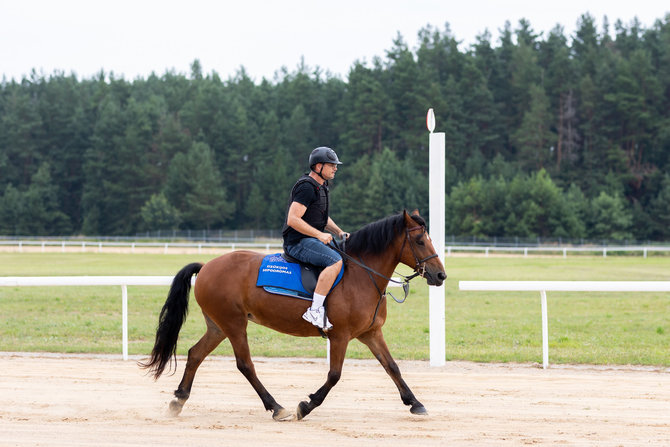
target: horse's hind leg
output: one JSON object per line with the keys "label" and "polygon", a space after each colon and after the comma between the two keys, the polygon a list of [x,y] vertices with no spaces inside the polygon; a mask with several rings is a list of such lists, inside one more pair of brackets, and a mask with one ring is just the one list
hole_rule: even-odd
{"label": "horse's hind leg", "polygon": [[176,417],[181,411],[185,402],[188,400],[196,372],[202,361],[224,340],[225,335],[215,323],[205,315],[207,327],[207,331],[202,337],[194,346],[190,348],[184,374],[178,388],[174,393],[175,397],[171,402],[169,406],[169,414]]}
{"label": "horse's hind leg", "polygon": [[398,388],[402,400],[404,404],[410,406],[411,413],[421,415],[427,414],[425,407],[417,399],[401,376],[398,366],[392,357],[384,339],[381,329],[375,329],[357,338],[368,347],[384,368]]}
{"label": "horse's hind leg", "polygon": [[284,421],[293,419],[294,415],[281,406],[276,401],[263,385],[258,378],[251,357],[247,338],[246,329],[245,327],[233,332],[237,335],[229,337],[236,359],[238,369],[250,383],[261,399],[266,410],[273,412],[273,419],[277,421]]}

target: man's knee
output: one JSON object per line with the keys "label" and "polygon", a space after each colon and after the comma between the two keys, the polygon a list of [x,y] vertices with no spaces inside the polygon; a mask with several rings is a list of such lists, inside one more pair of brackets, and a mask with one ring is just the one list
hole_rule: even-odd
{"label": "man's knee", "polygon": [[338,261],[323,269],[322,273],[325,272],[336,274],[341,270],[342,264],[342,259],[338,260]]}

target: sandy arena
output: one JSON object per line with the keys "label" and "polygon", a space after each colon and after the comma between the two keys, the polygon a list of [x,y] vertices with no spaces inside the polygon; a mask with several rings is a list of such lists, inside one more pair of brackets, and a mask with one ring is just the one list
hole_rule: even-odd
{"label": "sandy arena", "polygon": [[[156,383],[135,365],[138,357],[125,362],[116,356],[1,353],[0,393],[3,403],[0,413],[0,446],[287,446],[310,445],[364,446],[499,446],[518,445],[607,446],[670,445],[670,370],[653,368],[560,366],[544,370],[534,365],[501,365],[449,362],[445,367],[430,367],[427,362],[399,361],[404,378],[428,410],[429,416],[413,416],[402,403],[394,386],[377,361],[346,360],[342,378],[323,404],[302,421],[276,422],[264,411],[257,395],[236,368],[233,359],[224,357],[207,358],[198,372],[190,400],[178,418],[167,417],[166,409],[183,371],[184,359],[180,358],[177,375],[161,377]],[[282,406],[291,409],[323,383],[327,370],[324,359],[280,359],[255,358],[256,368],[260,378]]]}

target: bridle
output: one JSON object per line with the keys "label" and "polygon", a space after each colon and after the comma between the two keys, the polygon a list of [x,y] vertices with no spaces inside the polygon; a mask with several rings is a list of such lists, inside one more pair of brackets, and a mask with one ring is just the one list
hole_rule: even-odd
{"label": "bridle", "polygon": [[[400,263],[405,246],[409,241],[409,246],[415,261],[414,274],[407,276],[403,275],[397,272],[393,272],[403,279],[400,281],[388,277],[376,271],[363,263],[362,260],[358,260],[345,253],[344,249],[341,249],[334,244],[330,245],[341,255],[365,270],[378,292],[379,298],[370,327],[373,325],[381,303],[387,293],[398,303],[404,303],[409,294],[409,281],[418,276],[425,277],[426,269],[426,262],[432,258],[439,257],[437,253],[428,256],[422,259],[419,259],[412,243],[410,233],[421,229],[424,235],[427,229],[422,224],[417,226],[405,229],[405,237],[402,244],[397,263]],[[404,298],[401,300],[397,299],[391,292],[384,292],[380,289],[373,277],[373,274],[396,284],[401,284],[404,292]]]}
{"label": "bridle", "polygon": [[418,230],[422,230],[422,235],[426,233],[426,229],[424,225],[419,225],[411,228],[405,228],[406,236],[403,241],[403,243],[400,251],[398,263],[400,262],[400,259],[404,250],[405,245],[409,240],[409,246],[413,256],[415,260],[414,274],[407,277],[403,277],[406,283],[410,280],[417,276],[425,277],[426,269],[426,262],[434,257],[438,257],[437,252],[422,259],[419,259],[410,238],[410,232]]}

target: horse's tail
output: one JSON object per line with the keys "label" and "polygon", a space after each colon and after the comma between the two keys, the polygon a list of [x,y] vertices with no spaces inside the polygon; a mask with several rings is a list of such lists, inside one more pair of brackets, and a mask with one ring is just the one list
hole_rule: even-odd
{"label": "horse's tail", "polygon": [[181,269],[174,278],[165,303],[160,313],[154,346],[149,361],[145,363],[138,363],[143,368],[148,369],[153,373],[155,380],[160,377],[169,362],[171,370],[173,358],[176,370],[176,354],[178,335],[188,313],[188,304],[191,285],[191,277],[199,272],[204,264],[198,263],[192,263]]}

